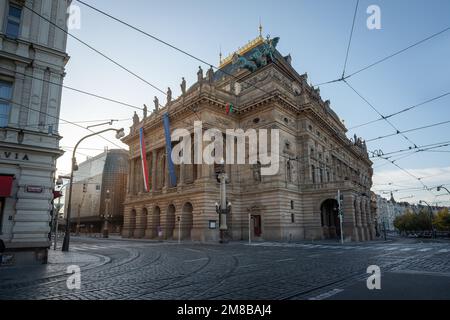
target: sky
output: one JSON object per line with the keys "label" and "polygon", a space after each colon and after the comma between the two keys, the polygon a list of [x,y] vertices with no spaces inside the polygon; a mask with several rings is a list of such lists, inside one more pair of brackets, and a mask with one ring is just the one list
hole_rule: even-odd
{"label": "sky", "polygon": [[[256,37],[260,20],[263,26],[263,34],[281,38],[277,49],[284,55],[291,54],[293,67],[300,73],[307,73],[311,84],[317,84],[341,78],[357,0],[295,0],[259,1],[167,0],[163,1],[133,0],[128,1],[108,0],[84,0],[88,3],[146,31],[214,65],[218,65],[220,50],[226,56]],[[348,82],[384,116],[446,93],[450,91],[450,30],[350,78]],[[392,1],[360,0],[356,17],[346,70],[347,75],[450,26],[450,2],[446,0],[400,0]],[[80,28],[69,31],[164,91],[170,86],[176,98],[180,93],[181,77],[185,77],[189,87],[196,79],[199,62],[106,17],[73,0],[80,9]],[[382,159],[374,159],[373,189],[387,198],[392,189],[396,200],[414,202],[422,200],[443,205],[450,205],[450,196],[443,192],[418,190],[424,186],[414,177],[421,178],[425,186],[432,187],[444,184],[450,189],[450,147],[416,153],[395,163],[405,171]],[[152,109],[154,95],[165,101],[164,95],[127,73],[69,36],[67,49],[70,59],[66,67],[65,85],[122,101],[141,108],[144,103]],[[67,120],[74,122],[112,119],[121,120],[111,127],[129,129],[134,110],[130,108],[63,89],[60,132],[63,137],[61,145],[67,153],[58,160],[58,174],[69,173],[72,149],[78,140],[90,132],[63,122]],[[331,101],[332,107],[349,128],[381,117],[343,82],[320,85],[322,99]],[[402,131],[450,120],[450,95],[391,118],[391,123]],[[431,128],[407,133],[407,137],[418,146],[450,141],[450,123]],[[96,136],[81,144],[77,158],[79,162],[99,153],[105,148],[127,147],[114,138],[114,132],[103,134],[117,145],[112,144]],[[356,134],[366,140],[397,132],[387,122],[381,121],[348,131],[349,138]],[[411,147],[412,143],[399,135],[367,143],[369,150],[381,150],[386,153]],[[369,30],[366,22],[370,15],[366,9],[371,5],[379,6],[381,14],[381,30]],[[90,123],[79,123],[83,126],[105,122],[97,121]],[[109,126],[99,126],[91,130],[101,130]]]}

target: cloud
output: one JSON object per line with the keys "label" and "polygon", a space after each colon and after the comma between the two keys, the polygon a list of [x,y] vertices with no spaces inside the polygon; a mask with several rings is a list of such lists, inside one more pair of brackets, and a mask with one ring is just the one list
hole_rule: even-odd
{"label": "cloud", "polygon": [[[407,201],[412,203],[416,203],[420,200],[424,200],[430,203],[434,203],[439,202],[439,205],[450,205],[450,195],[445,191],[437,192],[436,187],[442,185],[446,185],[450,190],[450,167],[430,167],[432,168],[412,169],[404,169],[412,175],[421,178],[421,182],[415,179],[402,170],[390,170],[374,173],[373,180],[374,185],[372,189],[375,193],[379,194],[386,198],[390,198],[390,192],[392,191],[395,199],[398,201]],[[424,188],[423,183],[429,188],[435,188],[429,191]]]}

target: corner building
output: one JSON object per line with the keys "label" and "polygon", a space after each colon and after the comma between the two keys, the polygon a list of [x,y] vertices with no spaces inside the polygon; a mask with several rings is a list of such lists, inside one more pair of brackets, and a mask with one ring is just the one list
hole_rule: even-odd
{"label": "corner building", "polygon": [[[15,264],[45,263],[47,259],[47,250],[50,245],[49,236],[56,164],[56,160],[64,153],[59,147],[59,120],[63,79],[65,75],[65,66],[69,59],[66,50],[67,34],[53,24],[66,31],[67,10],[71,0],[0,0],[0,237],[5,243],[7,255],[12,256],[11,262]],[[52,21],[52,25],[42,17]]]}
{"label": "corner building", "polygon": [[[177,239],[180,229],[182,239],[205,241],[219,239],[218,220],[214,204],[219,201],[219,184],[217,180],[217,165],[195,164],[176,165],[177,185],[170,185],[162,115],[168,111],[172,130],[183,127],[193,133],[194,121],[202,121],[203,129],[218,128],[225,134],[226,129],[280,129],[279,172],[272,176],[262,176],[260,164],[233,165],[225,164],[225,170],[228,175],[227,198],[232,204],[231,213],[227,216],[228,238],[235,240],[247,240],[250,233],[253,240],[282,241],[339,238],[341,233],[338,213],[337,190],[343,195],[342,209],[344,213],[343,230],[346,241],[365,241],[375,238],[375,226],[370,197],[373,173],[365,142],[357,137],[347,138],[344,124],[330,107],[330,101],[322,101],[319,90],[308,85],[306,74],[299,75],[291,65],[291,57],[282,55],[275,49],[278,39],[265,39],[259,36],[233,55],[222,61],[218,71],[198,72],[198,81],[174,101],[168,101],[164,107],[139,120],[137,114],[129,135],[122,140],[130,147],[128,191],[125,202],[123,237]],[[139,135],[140,127],[144,130],[151,190],[145,193],[141,161]],[[233,112],[226,114],[230,103],[234,106]]]}

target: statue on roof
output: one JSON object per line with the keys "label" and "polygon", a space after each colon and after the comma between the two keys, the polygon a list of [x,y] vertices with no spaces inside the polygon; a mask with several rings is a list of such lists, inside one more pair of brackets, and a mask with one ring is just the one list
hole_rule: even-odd
{"label": "statue on roof", "polygon": [[257,70],[259,68],[265,66],[270,62],[274,62],[275,58],[274,54],[276,50],[277,45],[280,39],[281,38],[277,37],[272,39],[269,38],[260,45],[253,49],[248,56],[249,57],[242,56],[237,53],[234,54],[233,59],[233,64],[238,66],[239,68],[246,69],[252,72]]}
{"label": "statue on roof", "polygon": [[186,81],[184,77],[182,77],[182,81],[180,85],[181,89],[182,95],[185,95],[186,93]]}
{"label": "statue on roof", "polygon": [[143,117],[144,119],[147,118],[148,109],[146,105],[147,104],[144,104],[143,113]]}
{"label": "statue on roof", "polygon": [[206,76],[207,80],[209,84],[212,84],[214,77],[214,71],[212,66],[211,65],[206,74]]}
{"label": "statue on roof", "polygon": [[159,108],[159,101],[157,97],[155,96],[154,98],[155,112],[158,112]]}
{"label": "statue on roof", "polygon": [[137,127],[137,126],[139,123],[140,122],[139,117],[136,112],[135,110],[133,118],[133,127]]}
{"label": "statue on roof", "polygon": [[168,87],[167,94],[167,105],[169,105],[172,101],[172,92],[170,87]]}
{"label": "statue on roof", "polygon": [[198,78],[198,82],[201,83],[203,80],[203,68],[202,70],[201,66],[199,66],[199,71],[197,73]]}

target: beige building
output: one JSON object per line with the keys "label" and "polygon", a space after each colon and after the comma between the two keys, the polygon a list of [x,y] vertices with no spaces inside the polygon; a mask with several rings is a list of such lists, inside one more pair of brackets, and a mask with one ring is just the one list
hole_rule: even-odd
{"label": "beige building", "polygon": [[[177,185],[170,184],[162,116],[169,112],[171,131],[182,127],[193,133],[195,121],[202,121],[203,129],[216,128],[225,133],[226,129],[280,129],[279,169],[276,175],[261,175],[262,163],[237,165],[226,164],[225,169],[228,175],[227,198],[232,204],[231,213],[227,216],[228,237],[234,240],[248,240],[249,229],[251,238],[258,240],[287,241],[293,240],[336,238],[340,236],[337,195],[339,190],[343,196],[342,208],[344,213],[343,229],[345,241],[362,241],[373,239],[375,235],[373,211],[370,204],[370,190],[372,183],[372,163],[369,159],[364,141],[359,138],[347,139],[345,125],[331,108],[330,102],[322,100],[319,90],[308,85],[307,74],[299,74],[292,68],[290,56],[282,56],[275,48],[279,39],[263,39],[260,35],[234,55],[223,60],[218,71],[208,70],[205,77],[200,69],[198,75],[198,82],[185,90],[182,83],[183,94],[173,102],[169,97],[166,105],[140,121],[137,117],[129,135],[122,140],[130,147],[130,166],[128,188],[125,204],[123,237],[177,239],[181,229],[181,238],[204,241],[219,239],[218,220],[215,204],[219,199],[219,185],[216,174],[218,165],[196,164],[176,164]],[[139,128],[145,131],[150,192],[144,190],[139,141]],[[230,103],[234,110],[228,113]]]}
{"label": "beige building", "polygon": [[70,0],[46,0],[26,1],[0,0],[0,183],[1,187],[0,198],[0,237],[5,243],[8,254],[13,256],[12,261],[18,263],[45,262],[49,245],[50,213],[52,206],[56,160],[63,153],[59,148],[60,136],[58,132],[62,85],[65,74],[65,66],[69,58],[66,52],[67,35],[28,8],[48,18],[62,28],[66,28],[66,13]]}

